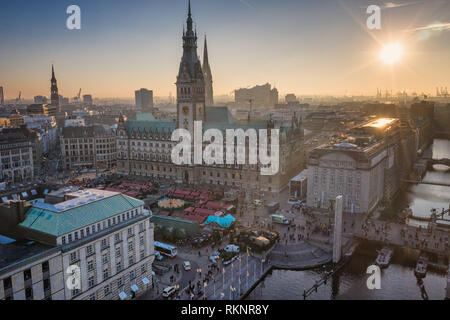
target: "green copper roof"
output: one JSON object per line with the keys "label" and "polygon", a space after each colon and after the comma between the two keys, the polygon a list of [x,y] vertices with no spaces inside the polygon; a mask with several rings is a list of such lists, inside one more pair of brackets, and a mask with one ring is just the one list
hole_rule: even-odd
{"label": "green copper roof", "polygon": [[142,121],[157,121],[155,117],[154,117],[152,113],[137,112],[135,116],[135,120]]}
{"label": "green copper roof", "polygon": [[106,198],[75,208],[60,212],[52,211],[48,209],[44,209],[33,207],[27,212],[26,219],[20,225],[24,227],[55,236],[59,236],[72,231],[82,228],[86,226],[103,220],[126,211],[145,205],[143,201],[121,194],[118,194],[111,197]]}

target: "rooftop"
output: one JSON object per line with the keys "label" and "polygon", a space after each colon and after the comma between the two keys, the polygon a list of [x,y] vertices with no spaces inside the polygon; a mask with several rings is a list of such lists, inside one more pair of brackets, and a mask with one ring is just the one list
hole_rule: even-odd
{"label": "rooftop", "polygon": [[25,219],[20,225],[24,227],[55,236],[59,236],[66,233],[76,230],[88,225],[101,221],[110,217],[138,207],[144,205],[143,201],[116,192],[92,189],[74,191],[70,190],[64,196],[71,199],[54,204],[37,202],[33,206],[27,213]]}
{"label": "rooftop", "polygon": [[12,264],[32,257],[36,255],[52,249],[54,247],[31,241],[15,241],[15,240],[0,236],[0,270]]}

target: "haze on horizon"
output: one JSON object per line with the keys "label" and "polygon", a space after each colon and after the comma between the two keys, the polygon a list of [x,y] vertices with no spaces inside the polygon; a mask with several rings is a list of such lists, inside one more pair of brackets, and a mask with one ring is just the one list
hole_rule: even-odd
{"label": "haze on horizon", "polygon": [[[450,0],[412,1],[368,1],[347,0],[325,1],[287,0],[274,1],[266,0],[192,0],[192,12],[198,35],[198,54],[202,59],[204,35],[207,34],[209,57],[213,74],[215,96],[229,94],[235,89],[269,82],[278,88],[280,93],[313,94],[375,94],[377,88],[399,91],[434,92],[436,86],[448,86],[450,66]],[[70,31],[66,27],[66,8],[73,3],[66,1],[47,0],[35,1],[18,0],[4,3],[0,12],[0,27],[2,31],[0,50],[0,86],[4,87],[7,100],[16,97],[20,90],[25,98],[41,95],[49,96],[51,63],[54,63],[60,94],[66,97],[74,97],[80,88],[97,98],[114,97],[132,98],[135,89],[146,88],[154,91],[155,96],[176,96],[175,83],[182,51],[182,32],[187,13],[187,0],[136,0],[130,1],[78,0],[82,16],[82,29]],[[382,46],[391,42],[400,42],[404,51],[403,58],[394,65],[384,64],[378,58]],[[372,3],[382,7],[382,30],[369,31],[366,26],[366,7]]]}

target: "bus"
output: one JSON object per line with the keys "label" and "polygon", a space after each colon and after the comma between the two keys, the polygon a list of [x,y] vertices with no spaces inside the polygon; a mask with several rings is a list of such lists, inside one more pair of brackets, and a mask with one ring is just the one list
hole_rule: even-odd
{"label": "bus", "polygon": [[160,252],[160,254],[167,256],[171,258],[175,258],[177,255],[177,248],[174,246],[163,243],[156,241],[155,240],[154,245],[155,250]]}

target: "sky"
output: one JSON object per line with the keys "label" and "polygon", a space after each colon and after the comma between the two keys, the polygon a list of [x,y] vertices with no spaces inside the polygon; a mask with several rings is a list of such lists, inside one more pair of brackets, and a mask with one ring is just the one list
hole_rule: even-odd
{"label": "sky", "polygon": [[[300,95],[342,95],[375,94],[378,88],[396,91],[402,90],[434,93],[436,86],[449,86],[450,64],[450,0],[400,1],[346,0],[192,0],[192,11],[199,38],[198,56],[203,56],[203,37],[207,33],[209,58],[213,74],[215,95],[231,94],[234,90],[268,82],[277,87],[280,94],[293,93]],[[175,95],[175,83],[182,52],[182,32],[187,14],[187,0],[35,0],[2,1],[0,13],[0,86],[4,87],[6,99],[16,98],[21,90],[23,98],[31,98],[36,95],[49,96],[51,64],[54,63],[60,94],[73,98],[82,87],[82,94],[91,94],[96,98],[116,97],[125,98],[134,96],[134,89],[150,88],[156,96]],[[388,65],[379,59],[380,49],[391,41],[402,44],[404,55],[395,65]],[[67,6],[77,4],[81,10],[81,30],[67,30]],[[368,5],[378,5],[381,9],[381,30],[369,30],[365,22],[369,16],[366,12]]]}

